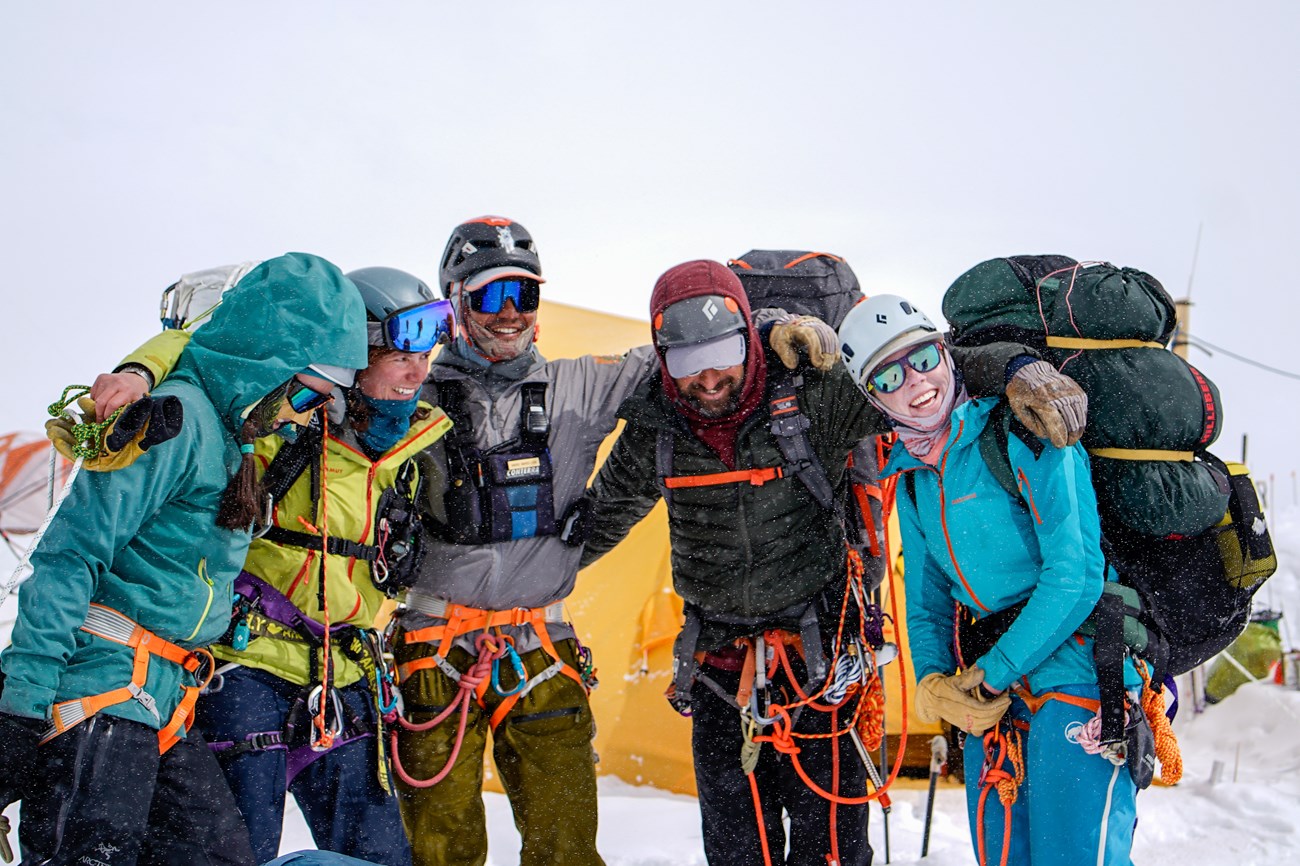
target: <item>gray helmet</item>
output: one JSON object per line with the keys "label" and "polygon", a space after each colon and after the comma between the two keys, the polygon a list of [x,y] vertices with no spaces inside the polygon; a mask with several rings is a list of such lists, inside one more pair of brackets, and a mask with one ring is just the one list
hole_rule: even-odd
{"label": "gray helmet", "polygon": [[369,267],[351,271],[346,275],[357,287],[367,311],[368,341],[371,346],[385,346],[407,352],[430,351],[439,340],[445,340],[455,330],[452,302],[439,299],[426,283],[410,273],[389,267]]}
{"label": "gray helmet", "polygon": [[366,267],[345,274],[358,287],[370,320],[381,322],[393,313],[403,309],[436,300],[437,296],[426,283],[410,273],[390,267]]}
{"label": "gray helmet", "polygon": [[654,345],[664,349],[700,343],[718,338],[731,333],[745,331],[747,326],[738,304],[734,299],[718,294],[692,296],[672,303],[654,318]]}
{"label": "gray helmet", "polygon": [[451,297],[452,286],[488,269],[502,269],[502,275],[520,272],[540,279],[542,273],[540,262],[532,236],[524,226],[508,218],[497,216],[482,216],[465,222],[455,228],[442,254],[439,277],[443,297]]}

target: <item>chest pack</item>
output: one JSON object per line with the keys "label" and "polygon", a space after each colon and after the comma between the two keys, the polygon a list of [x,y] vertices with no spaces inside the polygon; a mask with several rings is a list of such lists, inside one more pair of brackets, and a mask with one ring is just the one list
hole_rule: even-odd
{"label": "chest pack", "polygon": [[812,447],[808,434],[811,423],[800,407],[799,394],[804,379],[780,364],[771,364],[768,369],[768,394],[769,428],[786,462],[779,465],[697,475],[673,475],[674,443],[677,432],[668,428],[660,429],[656,445],[656,473],[665,503],[671,508],[672,493],[675,489],[741,483],[759,486],[785,478],[796,478],[803,484],[820,507],[837,512],[840,505],[825,470]]}
{"label": "chest pack", "polygon": [[331,534],[323,546],[321,536],[277,526],[271,523],[272,510],[304,472],[309,472],[313,523],[319,515],[321,495],[320,477],[323,434],[318,421],[301,430],[296,440],[283,446],[271,461],[262,479],[266,497],[265,529],[254,534],[273,543],[317,551],[326,545],[328,553],[366,561],[370,566],[372,583],[390,597],[395,597],[414,584],[426,552],[420,522],[418,504],[425,481],[416,474],[414,461],[406,461],[398,471],[393,485],[382,491],[377,501],[374,518],[375,544],[365,544]]}
{"label": "chest pack", "polygon": [[457,383],[439,383],[439,397],[442,407],[455,424],[445,437],[448,467],[448,485],[445,497],[447,523],[434,525],[435,531],[448,542],[459,544],[483,544],[556,534],[552,460],[548,445],[550,425],[546,410],[546,383],[524,383],[521,388],[521,412],[517,436],[489,449],[480,449],[472,436],[474,427],[469,417],[463,386]]}

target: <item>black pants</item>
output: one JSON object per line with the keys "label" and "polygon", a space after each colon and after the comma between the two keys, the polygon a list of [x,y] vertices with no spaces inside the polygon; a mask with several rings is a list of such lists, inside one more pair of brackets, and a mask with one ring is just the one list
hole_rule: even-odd
{"label": "black pants", "polygon": [[251,866],[255,863],[246,828],[215,758],[197,733],[177,742],[167,753],[159,756],[157,732],[149,726],[100,713],[39,748],[42,781],[22,802],[20,829],[23,863],[82,864],[169,866]]}
{"label": "black pants", "polygon": [[[699,681],[692,689],[692,750],[702,818],[704,848],[709,866],[763,866],[764,861],[750,785],[740,766],[740,751],[743,741],[740,713]],[[755,770],[771,862],[797,866],[827,866],[830,845],[831,802],[809,789],[800,778],[789,757],[778,754],[770,743],[764,744]],[[838,759],[831,739],[796,739],[799,763],[811,779],[828,792],[836,790],[832,787],[833,766],[839,763],[838,794],[845,797],[862,797],[866,791],[866,772],[847,734],[838,738]],[[868,806],[835,806],[835,820],[840,866],[869,866],[873,857],[867,836]],[[831,731],[831,714],[805,708],[794,726],[797,733],[822,733]],[[731,695],[735,693],[741,675],[705,666],[701,670]],[[789,854],[785,856],[786,835],[782,821],[783,810],[790,818]],[[851,716],[851,702],[840,711],[842,726]],[[778,676],[778,689],[785,680]]]}

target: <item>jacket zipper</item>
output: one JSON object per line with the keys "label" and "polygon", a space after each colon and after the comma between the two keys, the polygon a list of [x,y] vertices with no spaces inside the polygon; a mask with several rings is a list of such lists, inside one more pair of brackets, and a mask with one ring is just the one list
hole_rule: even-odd
{"label": "jacket zipper", "polygon": [[987,613],[989,609],[983,604],[967,581],[957,560],[946,521],[946,507],[947,501],[944,483],[944,471],[947,459],[953,446],[960,439],[964,425],[964,421],[959,423],[957,430],[951,442],[944,452],[936,471],[939,497],[940,520],[947,549],[952,563],[962,586],[976,605],[981,610]]}
{"label": "jacket zipper", "polygon": [[192,632],[184,639],[187,641],[193,640],[201,629],[206,618],[211,609],[214,598],[214,583],[207,574],[206,563],[206,557],[199,560],[198,571],[198,575],[207,587],[207,600],[202,613]]}

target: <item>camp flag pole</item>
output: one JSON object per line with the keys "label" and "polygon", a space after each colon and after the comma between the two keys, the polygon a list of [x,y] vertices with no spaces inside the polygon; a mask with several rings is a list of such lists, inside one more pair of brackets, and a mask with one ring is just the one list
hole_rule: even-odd
{"label": "camp flag pole", "polygon": [[1192,263],[1189,273],[1186,295],[1184,298],[1175,301],[1177,324],[1172,342],[1171,349],[1175,355],[1186,361],[1188,357],[1190,336],[1191,294],[1199,253],[1203,228],[1203,222],[1198,225],[1198,229],[1194,247]]}
{"label": "camp flag pole", "polygon": [[928,854],[928,849],[938,777],[947,771],[948,747],[946,737],[939,735],[932,738],[929,783],[924,821],[921,854],[921,858],[925,858]]}

